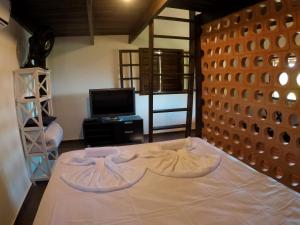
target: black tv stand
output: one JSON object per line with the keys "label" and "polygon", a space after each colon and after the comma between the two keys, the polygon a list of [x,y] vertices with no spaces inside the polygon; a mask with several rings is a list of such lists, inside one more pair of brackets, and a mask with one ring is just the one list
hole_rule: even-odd
{"label": "black tv stand", "polygon": [[144,141],[143,126],[143,122],[142,118],[136,115],[109,117],[90,118],[83,120],[83,129],[84,141],[86,146],[97,146],[114,145],[136,143],[141,143]]}

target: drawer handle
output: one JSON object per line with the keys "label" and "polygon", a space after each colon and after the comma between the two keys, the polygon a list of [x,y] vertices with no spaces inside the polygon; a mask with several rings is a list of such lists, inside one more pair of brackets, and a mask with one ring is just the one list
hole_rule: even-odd
{"label": "drawer handle", "polygon": [[135,132],[133,131],[126,131],[123,133],[127,134],[131,134]]}
{"label": "drawer handle", "polygon": [[124,124],[133,124],[133,122],[131,121],[128,121],[124,122]]}

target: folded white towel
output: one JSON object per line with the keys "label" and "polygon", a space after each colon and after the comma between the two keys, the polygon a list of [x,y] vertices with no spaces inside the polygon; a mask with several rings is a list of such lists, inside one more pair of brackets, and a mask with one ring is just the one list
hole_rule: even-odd
{"label": "folded white towel", "polygon": [[90,148],[85,148],[85,157],[88,158],[103,158],[107,156],[119,153],[119,149],[115,147],[92,147]]}
{"label": "folded white towel", "polygon": [[113,162],[114,155],[110,155],[104,158],[99,158],[95,159],[97,164],[84,167],[80,167],[76,168],[71,172],[61,174],[61,179],[66,183],[72,187],[82,191],[93,192],[109,192],[119,190],[130,187],[140,180],[144,175],[147,167],[140,168],[138,169],[134,167],[127,163],[122,163],[118,164]]}
{"label": "folded white towel", "polygon": [[189,137],[185,139],[175,140],[171,141],[163,142],[159,144],[162,150],[172,150],[176,151],[180,149],[185,149],[189,151],[193,150],[192,149],[192,141],[190,137]]}

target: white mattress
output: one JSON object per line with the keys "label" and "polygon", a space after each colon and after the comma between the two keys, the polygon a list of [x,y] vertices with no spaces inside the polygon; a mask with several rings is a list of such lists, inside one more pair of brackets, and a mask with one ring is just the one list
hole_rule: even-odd
{"label": "white mattress", "polygon": [[[222,160],[218,168],[206,176],[197,178],[173,178],[156,175],[148,171],[144,177],[131,188],[113,192],[105,193],[82,192],[72,188],[64,183],[59,177],[62,172],[73,168],[62,163],[63,160],[74,155],[77,151],[66,153],[61,156],[57,162],[35,218],[34,225],[138,225],[213,225],[220,224],[237,225],[241,224],[254,225],[300,224],[300,194],[288,188],[274,180],[256,171],[202,140],[194,137],[192,141],[197,142],[199,152],[221,154]],[[126,146],[120,148],[135,150],[145,148],[147,144]]]}

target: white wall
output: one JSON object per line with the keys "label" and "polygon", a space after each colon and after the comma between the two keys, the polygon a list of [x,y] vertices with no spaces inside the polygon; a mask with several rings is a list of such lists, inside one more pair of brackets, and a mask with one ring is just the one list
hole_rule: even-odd
{"label": "white wall", "polygon": [[[106,88],[119,87],[119,60],[118,51],[121,49],[135,49],[148,46],[148,33],[146,29],[133,44],[128,44],[128,36],[95,36],[95,46],[89,46],[89,39],[86,37],[65,37],[57,38],[53,50],[48,59],[48,67],[52,70],[53,92],[53,99],[54,113],[57,117],[57,121],[61,124],[64,130],[64,139],[69,140],[82,138],[82,122],[84,118],[89,117],[89,107],[88,90],[94,88]],[[154,101],[155,108],[185,107],[186,103],[186,95],[155,96]],[[162,21],[155,24],[157,33],[161,31],[165,34],[168,32],[174,35],[184,35],[188,36],[189,30],[187,24],[180,24],[179,26],[170,25],[170,22]],[[177,113],[156,115],[154,118],[155,125],[164,125],[180,123],[184,123],[186,113],[182,112]],[[148,134],[148,97],[136,95],[136,113],[144,119],[144,131]],[[188,49],[188,43],[181,41],[160,40],[155,43],[156,47]],[[169,9],[162,12],[163,15],[167,15],[177,13],[179,17],[186,17],[187,11]]]}
{"label": "white wall", "polygon": [[16,52],[17,41],[23,41],[28,38],[28,34],[17,24],[13,21],[10,21],[9,26],[0,32],[0,96],[0,224],[7,225],[13,224],[19,209],[21,206],[30,186],[24,159],[18,128],[14,101],[13,84],[13,70],[18,69],[19,67]]}

